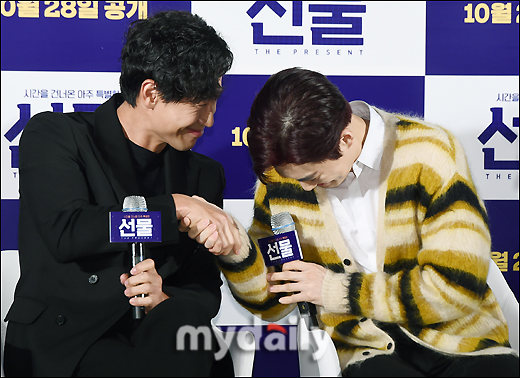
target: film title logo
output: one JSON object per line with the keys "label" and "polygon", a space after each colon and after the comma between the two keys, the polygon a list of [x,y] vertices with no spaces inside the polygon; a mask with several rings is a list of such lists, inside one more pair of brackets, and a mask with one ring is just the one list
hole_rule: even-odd
{"label": "film title logo", "polygon": [[258,242],[260,249],[263,255],[266,266],[270,266],[279,265],[291,261],[302,259],[301,251],[298,237],[295,231],[291,231],[285,233],[259,239]]}
{"label": "film title logo", "polygon": [[[361,4],[339,4],[335,2],[316,2],[304,7],[302,1],[292,1],[292,15],[278,1],[256,1],[246,12],[249,17],[254,20],[260,12],[273,12],[281,19],[291,18],[291,25],[295,35],[275,35],[266,33],[266,29],[275,29],[277,25],[264,25],[264,22],[252,22],[253,40],[253,45],[289,45],[298,46],[310,43],[314,46],[332,45],[337,46],[353,45],[358,46],[363,45],[362,30],[362,19],[360,15],[366,13],[366,6]],[[312,14],[310,29],[303,21],[305,12]]]}
{"label": "film title logo", "polygon": [[139,242],[161,242],[161,211],[148,211],[146,212],[110,212],[109,216],[110,230],[110,243],[116,243]]}
{"label": "film title logo", "polygon": [[[496,134],[498,134],[512,144],[516,140],[518,136],[503,120],[503,107],[492,107],[490,110],[492,114],[492,121],[479,136],[478,139],[483,146]],[[519,170],[519,160],[499,160],[495,158],[495,148],[486,147],[482,149],[484,156],[484,170]],[[518,128],[519,126],[519,117],[512,117],[512,126]]]}

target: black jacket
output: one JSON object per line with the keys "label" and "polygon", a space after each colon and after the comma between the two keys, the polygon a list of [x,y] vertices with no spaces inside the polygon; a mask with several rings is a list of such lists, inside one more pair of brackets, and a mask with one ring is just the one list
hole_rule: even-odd
{"label": "black jacket", "polygon": [[[130,147],[115,111],[122,102],[121,95],[115,95],[94,112],[57,113],[45,112],[34,116],[26,125],[19,144],[20,199],[19,248],[21,276],[16,288],[14,302],[6,317],[9,322],[6,340],[6,375],[15,370],[25,375],[50,376],[69,376],[88,347],[125,314],[131,308],[118,277],[131,269],[127,244],[109,243],[109,211],[121,211],[124,198],[129,195],[140,195],[138,181],[132,162]],[[148,211],[162,211],[162,243],[150,244],[149,252],[163,281],[163,291],[171,296],[180,290],[191,290],[190,295],[197,296],[206,306],[208,321],[217,314],[220,304],[220,274],[213,255],[178,230],[175,207],[171,193],[196,194],[222,208],[225,183],[223,168],[217,161],[191,151],[180,152],[167,145],[164,157],[166,191],[164,195],[146,198]]]}

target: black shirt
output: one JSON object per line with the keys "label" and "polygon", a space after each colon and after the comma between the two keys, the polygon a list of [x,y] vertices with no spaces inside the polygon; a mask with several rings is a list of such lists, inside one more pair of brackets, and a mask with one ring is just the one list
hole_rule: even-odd
{"label": "black shirt", "polygon": [[155,153],[136,144],[129,140],[129,142],[134,160],[136,173],[139,180],[140,190],[140,194],[146,198],[165,194],[165,188],[164,155],[166,148],[159,153]]}

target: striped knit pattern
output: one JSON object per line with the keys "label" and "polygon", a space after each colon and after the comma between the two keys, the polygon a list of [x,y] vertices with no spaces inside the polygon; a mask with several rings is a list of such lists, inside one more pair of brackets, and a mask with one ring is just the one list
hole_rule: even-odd
{"label": "striped knit pattern", "polygon": [[483,202],[477,194],[462,147],[450,132],[437,126],[404,116],[396,116],[377,110],[385,122],[385,145],[382,160],[378,214],[377,251],[378,271],[370,274],[358,272],[344,243],[324,189],[318,187],[310,192],[304,191],[297,181],[281,177],[272,169],[270,174],[275,183],[266,186],[258,182],[255,193],[253,222],[249,231],[249,239],[238,256],[220,258],[220,265],[237,302],[266,321],[276,321],[291,312],[295,306],[278,304],[278,295],[269,294],[265,265],[256,241],[271,234],[270,219],[272,214],[288,211],[295,221],[305,261],[316,263],[328,268],[323,287],[324,306],[318,308],[320,326],[330,334],[336,346],[342,367],[381,354],[394,352],[393,340],[377,326],[378,322],[398,323],[408,336],[418,343],[442,352],[457,355],[465,354],[514,353],[509,344],[507,323],[495,297],[486,283],[491,246],[487,215]]}

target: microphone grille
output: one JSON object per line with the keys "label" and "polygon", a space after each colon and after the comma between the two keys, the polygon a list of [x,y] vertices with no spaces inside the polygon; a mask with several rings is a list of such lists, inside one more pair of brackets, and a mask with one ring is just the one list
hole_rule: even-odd
{"label": "microphone grille", "polygon": [[271,217],[271,225],[273,233],[276,235],[287,232],[294,231],[295,229],[295,224],[292,217],[289,212],[283,212],[275,214]]}
{"label": "microphone grille", "polygon": [[148,211],[145,198],[142,196],[128,196],[124,198],[123,207],[123,212],[146,212]]}

